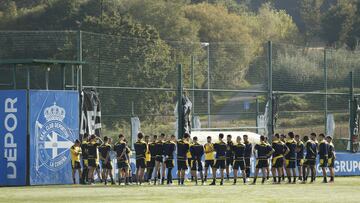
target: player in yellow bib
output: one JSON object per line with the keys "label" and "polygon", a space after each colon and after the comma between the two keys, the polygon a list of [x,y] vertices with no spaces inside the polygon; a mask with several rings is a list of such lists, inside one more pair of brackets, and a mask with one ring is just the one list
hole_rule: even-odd
{"label": "player in yellow bib", "polygon": [[207,178],[209,167],[213,168],[214,164],[214,146],[212,142],[211,136],[208,136],[207,138],[207,142],[204,146],[205,156],[205,165],[204,180],[206,183],[207,179]]}

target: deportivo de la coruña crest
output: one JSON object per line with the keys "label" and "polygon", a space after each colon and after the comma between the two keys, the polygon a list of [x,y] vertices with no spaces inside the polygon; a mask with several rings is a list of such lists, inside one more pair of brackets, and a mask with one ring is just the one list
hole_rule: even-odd
{"label": "deportivo de la coru\u00f1a crest", "polygon": [[46,167],[48,169],[52,171],[57,171],[62,169],[70,160],[70,152],[69,150],[75,141],[75,137],[72,132],[64,122],[63,122],[66,116],[66,112],[64,108],[57,106],[55,102],[53,105],[48,107],[44,109],[43,116],[47,122],[43,123],[40,123],[40,117],[36,122],[35,126],[36,160],[36,170],[38,170],[42,167]]}

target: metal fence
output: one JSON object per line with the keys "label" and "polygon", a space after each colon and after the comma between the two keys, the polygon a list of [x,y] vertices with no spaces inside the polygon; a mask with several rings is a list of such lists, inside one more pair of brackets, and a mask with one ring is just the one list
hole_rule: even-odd
{"label": "metal fence", "polygon": [[[306,135],[313,131],[319,133],[332,129],[326,126],[333,118],[335,126],[334,137],[340,140],[349,138],[350,99],[360,93],[360,61],[358,52],[341,49],[329,49],[265,42],[255,49],[252,44],[232,42],[205,42],[201,43],[164,41],[159,39],[140,39],[78,31],[2,31],[0,35],[0,89],[14,88],[21,89],[77,89],[95,87],[99,93],[102,104],[102,115],[104,127],[103,133],[111,136],[121,131],[129,136],[131,127],[130,122],[131,117],[139,117],[142,131],[146,134],[167,133],[174,133],[176,122],[174,113],[179,79],[183,82],[184,89],[193,103],[193,116],[201,121],[201,128],[215,130],[238,129],[263,132],[260,116],[266,114],[266,125],[270,134],[272,126],[275,132],[285,133],[292,130],[301,135]],[[36,59],[42,63],[21,63],[25,59]],[[182,64],[183,76],[179,75],[176,68],[178,64]],[[354,73],[350,79],[350,71]],[[343,142],[344,149],[347,141]]]}

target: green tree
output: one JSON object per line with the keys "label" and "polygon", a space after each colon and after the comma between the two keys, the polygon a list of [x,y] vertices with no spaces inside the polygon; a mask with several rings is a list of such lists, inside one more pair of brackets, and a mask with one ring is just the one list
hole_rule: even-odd
{"label": "green tree", "polygon": [[300,15],[305,27],[304,33],[305,35],[305,40],[308,41],[312,38],[320,35],[321,27],[321,22],[322,12],[321,10],[324,3],[324,0],[301,0],[300,2],[299,0]]}
{"label": "green tree", "polygon": [[343,44],[347,42],[349,35],[354,28],[354,24],[358,18],[357,13],[357,8],[355,4],[355,1],[351,0],[352,1],[338,1],[338,3],[330,8],[326,13],[323,18],[322,23],[323,31],[322,35],[325,40],[330,44],[338,43]]}

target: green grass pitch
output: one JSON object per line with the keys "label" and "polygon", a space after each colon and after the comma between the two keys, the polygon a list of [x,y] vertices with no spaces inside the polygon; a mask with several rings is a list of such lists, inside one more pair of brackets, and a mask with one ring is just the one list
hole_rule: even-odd
{"label": "green grass pitch", "polygon": [[0,202],[44,202],[48,203],[65,202],[87,202],[85,203],[95,202],[99,203],[106,202],[184,202],[204,202],[208,203],[213,202],[286,202],[290,203],[297,202],[336,202],[340,203],[347,202],[360,202],[360,177],[337,177],[334,184],[324,184],[320,183],[322,179],[320,176],[315,184],[290,184],[272,185],[270,181],[262,185],[258,183],[257,185],[244,185],[240,183],[234,187],[231,182],[225,182],[224,186],[196,186],[188,181],[186,186],[179,186],[175,185],[169,186],[152,186],[147,185],[139,186],[106,186],[98,184],[92,186],[72,185],[39,186],[23,187],[0,187]]}

